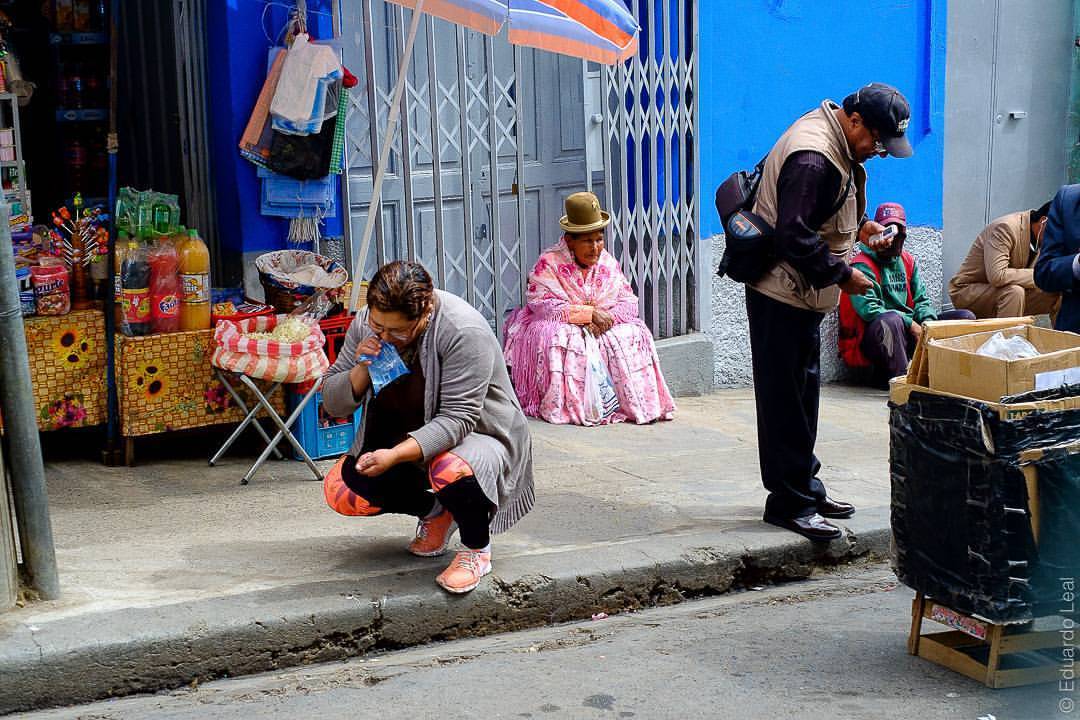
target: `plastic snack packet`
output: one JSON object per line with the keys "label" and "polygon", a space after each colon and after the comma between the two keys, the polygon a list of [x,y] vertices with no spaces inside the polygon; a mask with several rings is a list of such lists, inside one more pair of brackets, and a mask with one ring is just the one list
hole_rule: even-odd
{"label": "plastic snack packet", "polygon": [[360,358],[371,362],[368,368],[374,394],[378,394],[384,387],[398,378],[410,372],[400,357],[396,349],[392,344],[382,342],[378,356],[364,355]]}

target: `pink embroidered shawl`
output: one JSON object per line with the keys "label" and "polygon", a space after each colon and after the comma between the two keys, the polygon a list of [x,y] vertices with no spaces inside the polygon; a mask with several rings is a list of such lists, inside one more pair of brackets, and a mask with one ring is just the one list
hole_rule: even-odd
{"label": "pink embroidered shawl", "polygon": [[526,299],[528,309],[541,318],[587,325],[592,308],[599,308],[610,313],[617,323],[634,321],[638,316],[638,300],[615,258],[605,250],[601,255],[600,260],[584,274],[563,238],[541,255],[528,279]]}

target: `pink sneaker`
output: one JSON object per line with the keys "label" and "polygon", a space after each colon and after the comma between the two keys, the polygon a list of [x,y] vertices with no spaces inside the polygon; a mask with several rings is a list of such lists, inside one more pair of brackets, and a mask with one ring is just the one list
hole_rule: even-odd
{"label": "pink sneaker", "polygon": [[449,511],[445,510],[431,519],[422,519],[418,522],[415,539],[408,545],[408,551],[415,555],[423,557],[432,557],[441,555],[445,552],[453,534],[457,529],[457,525]]}
{"label": "pink sneaker", "polygon": [[492,571],[491,553],[471,550],[464,550],[456,554],[454,559],[447,569],[436,578],[436,582],[447,591],[454,594],[464,594],[476,588],[483,577]]}

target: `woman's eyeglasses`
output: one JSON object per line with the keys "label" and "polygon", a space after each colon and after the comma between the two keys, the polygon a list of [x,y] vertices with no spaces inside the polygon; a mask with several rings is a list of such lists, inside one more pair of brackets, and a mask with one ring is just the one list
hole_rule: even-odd
{"label": "woman's eyeglasses", "polygon": [[369,327],[377,336],[381,338],[385,336],[397,341],[404,342],[410,340],[423,318],[418,318],[408,331],[392,330],[383,327],[375,323],[369,315],[368,320]]}

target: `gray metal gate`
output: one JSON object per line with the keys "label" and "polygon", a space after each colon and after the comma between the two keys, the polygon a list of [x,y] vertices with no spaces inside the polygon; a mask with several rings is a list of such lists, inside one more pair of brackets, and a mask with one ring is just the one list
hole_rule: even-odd
{"label": "gray metal gate", "polygon": [[[539,253],[557,239],[564,198],[587,186],[585,68],[580,60],[512,46],[501,38],[491,38],[424,16],[410,64],[400,124],[389,159],[374,243],[363,274],[369,277],[380,264],[396,258],[418,259],[435,272],[439,286],[470,300],[500,333],[506,311],[523,303],[527,275]],[[608,248],[619,258],[641,301],[642,316],[657,337],[680,335],[702,326],[702,304],[697,298],[702,256],[697,234],[698,214],[696,0],[633,0],[631,4],[643,28],[639,57],[623,66],[603,69],[599,114],[603,130],[593,154],[603,157],[604,183],[593,183],[614,217]],[[344,62],[362,81],[352,93],[353,106],[348,121],[347,238],[360,238],[372,192],[373,160],[384,133],[409,12],[380,0],[364,0],[350,7],[341,20]]]}
{"label": "gray metal gate", "polygon": [[704,308],[698,298],[699,285],[709,286],[703,262],[703,248],[699,246],[699,178],[697,117],[697,58],[698,16],[696,0],[630,0],[641,27],[639,56],[625,65],[603,68],[602,113],[604,117],[604,165],[608,169],[607,204],[614,216],[608,244],[639,296],[643,319],[657,338],[684,334],[702,326]]}
{"label": "gray metal gate", "polygon": [[[512,46],[501,38],[491,38],[424,16],[410,66],[399,127],[389,161],[375,237],[364,273],[367,277],[382,263],[399,258],[418,259],[435,273],[438,286],[462,296],[479,309],[499,332],[507,311],[522,304],[526,277],[540,250],[556,241],[564,197],[585,186],[586,171],[581,61]],[[361,81],[351,94],[353,105],[347,125],[349,231],[351,238],[359,240],[372,191],[374,149],[380,146],[410,12],[380,0],[364,0],[342,15],[344,63]]]}

